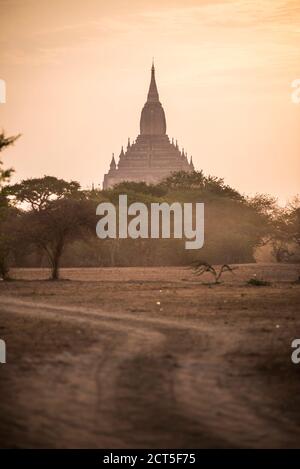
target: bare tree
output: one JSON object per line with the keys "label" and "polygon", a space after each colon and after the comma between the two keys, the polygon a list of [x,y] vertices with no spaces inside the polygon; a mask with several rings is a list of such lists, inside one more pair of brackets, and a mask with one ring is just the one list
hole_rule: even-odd
{"label": "bare tree", "polygon": [[223,273],[227,271],[233,273],[233,271],[237,269],[239,267],[232,267],[227,264],[222,265],[218,270],[208,263],[204,261],[196,261],[194,262],[193,262],[192,266],[196,275],[202,275],[206,272],[210,273],[214,278],[215,282],[213,283],[217,284],[220,283],[219,281]]}

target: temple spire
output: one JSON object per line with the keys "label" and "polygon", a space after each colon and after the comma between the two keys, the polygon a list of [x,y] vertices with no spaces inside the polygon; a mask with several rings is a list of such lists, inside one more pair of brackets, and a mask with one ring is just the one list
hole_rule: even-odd
{"label": "temple spire", "polygon": [[189,163],[192,170],[194,171],[194,166],[192,156],[190,158],[190,163]]}
{"label": "temple spire", "polygon": [[155,77],[155,73],[154,60],[152,61],[151,74],[151,79],[148,93],[147,100],[149,102],[159,102],[159,97],[156,82]]}
{"label": "temple spire", "polygon": [[124,155],[124,150],[122,145],[120,154],[119,157],[120,160]]}
{"label": "temple spire", "polygon": [[155,79],[155,71],[154,64],[152,64],[151,73],[151,79],[148,93],[147,100],[142,110],[140,122],[140,135],[159,135],[161,136],[166,134],[166,123],[165,114],[162,106],[160,102]]}
{"label": "temple spire", "polygon": [[112,169],[116,169],[116,164],[114,156],[114,152],[112,155],[112,159],[110,164],[110,168]]}

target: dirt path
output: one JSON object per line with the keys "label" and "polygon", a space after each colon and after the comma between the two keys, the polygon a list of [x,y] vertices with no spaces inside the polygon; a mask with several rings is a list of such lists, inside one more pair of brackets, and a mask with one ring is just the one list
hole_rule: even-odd
{"label": "dirt path", "polygon": [[[0,436],[4,446],[33,447],[185,447],[286,447],[299,445],[299,430],[295,433],[295,424],[278,410],[274,412],[273,399],[258,376],[245,377],[242,361],[238,367],[228,359],[236,344],[247,339],[237,330],[232,330],[229,336],[221,326],[210,326],[207,321],[164,318],[118,312],[105,312],[98,309],[58,305],[28,301],[1,296],[1,315],[18,323],[30,319],[42,331],[47,342],[53,333],[51,324],[58,322],[60,331],[66,329],[66,338],[70,335],[72,344],[47,354],[47,344],[41,352],[42,344],[33,342],[19,363],[9,361],[1,370],[1,410]],[[72,340],[74,327],[78,333],[83,326],[93,340],[78,344]],[[41,355],[37,360],[36,347]]]}

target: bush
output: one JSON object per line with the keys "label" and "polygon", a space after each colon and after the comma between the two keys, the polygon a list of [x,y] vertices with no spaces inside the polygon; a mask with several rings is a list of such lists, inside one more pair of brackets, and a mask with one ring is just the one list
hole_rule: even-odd
{"label": "bush", "polygon": [[251,279],[247,281],[247,284],[254,286],[270,286],[271,284],[270,282],[262,280],[255,278],[251,278]]}

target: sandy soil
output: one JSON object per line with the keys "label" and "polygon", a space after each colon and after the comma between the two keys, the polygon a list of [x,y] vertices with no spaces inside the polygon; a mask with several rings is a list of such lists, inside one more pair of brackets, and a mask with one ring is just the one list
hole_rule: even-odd
{"label": "sandy soil", "polygon": [[[63,269],[64,282],[46,282],[47,272],[39,269],[17,270],[13,274],[21,280],[0,284],[0,338],[5,339],[7,347],[7,363],[0,366],[0,447],[108,447],[188,448],[241,447],[300,447],[300,366],[291,362],[291,341],[300,337],[300,284],[295,282],[299,274],[299,265],[248,265],[239,267],[234,276],[226,274],[222,285],[208,285],[209,277],[197,278],[186,268]],[[254,275],[272,282],[269,287],[251,287],[244,282]]]}

